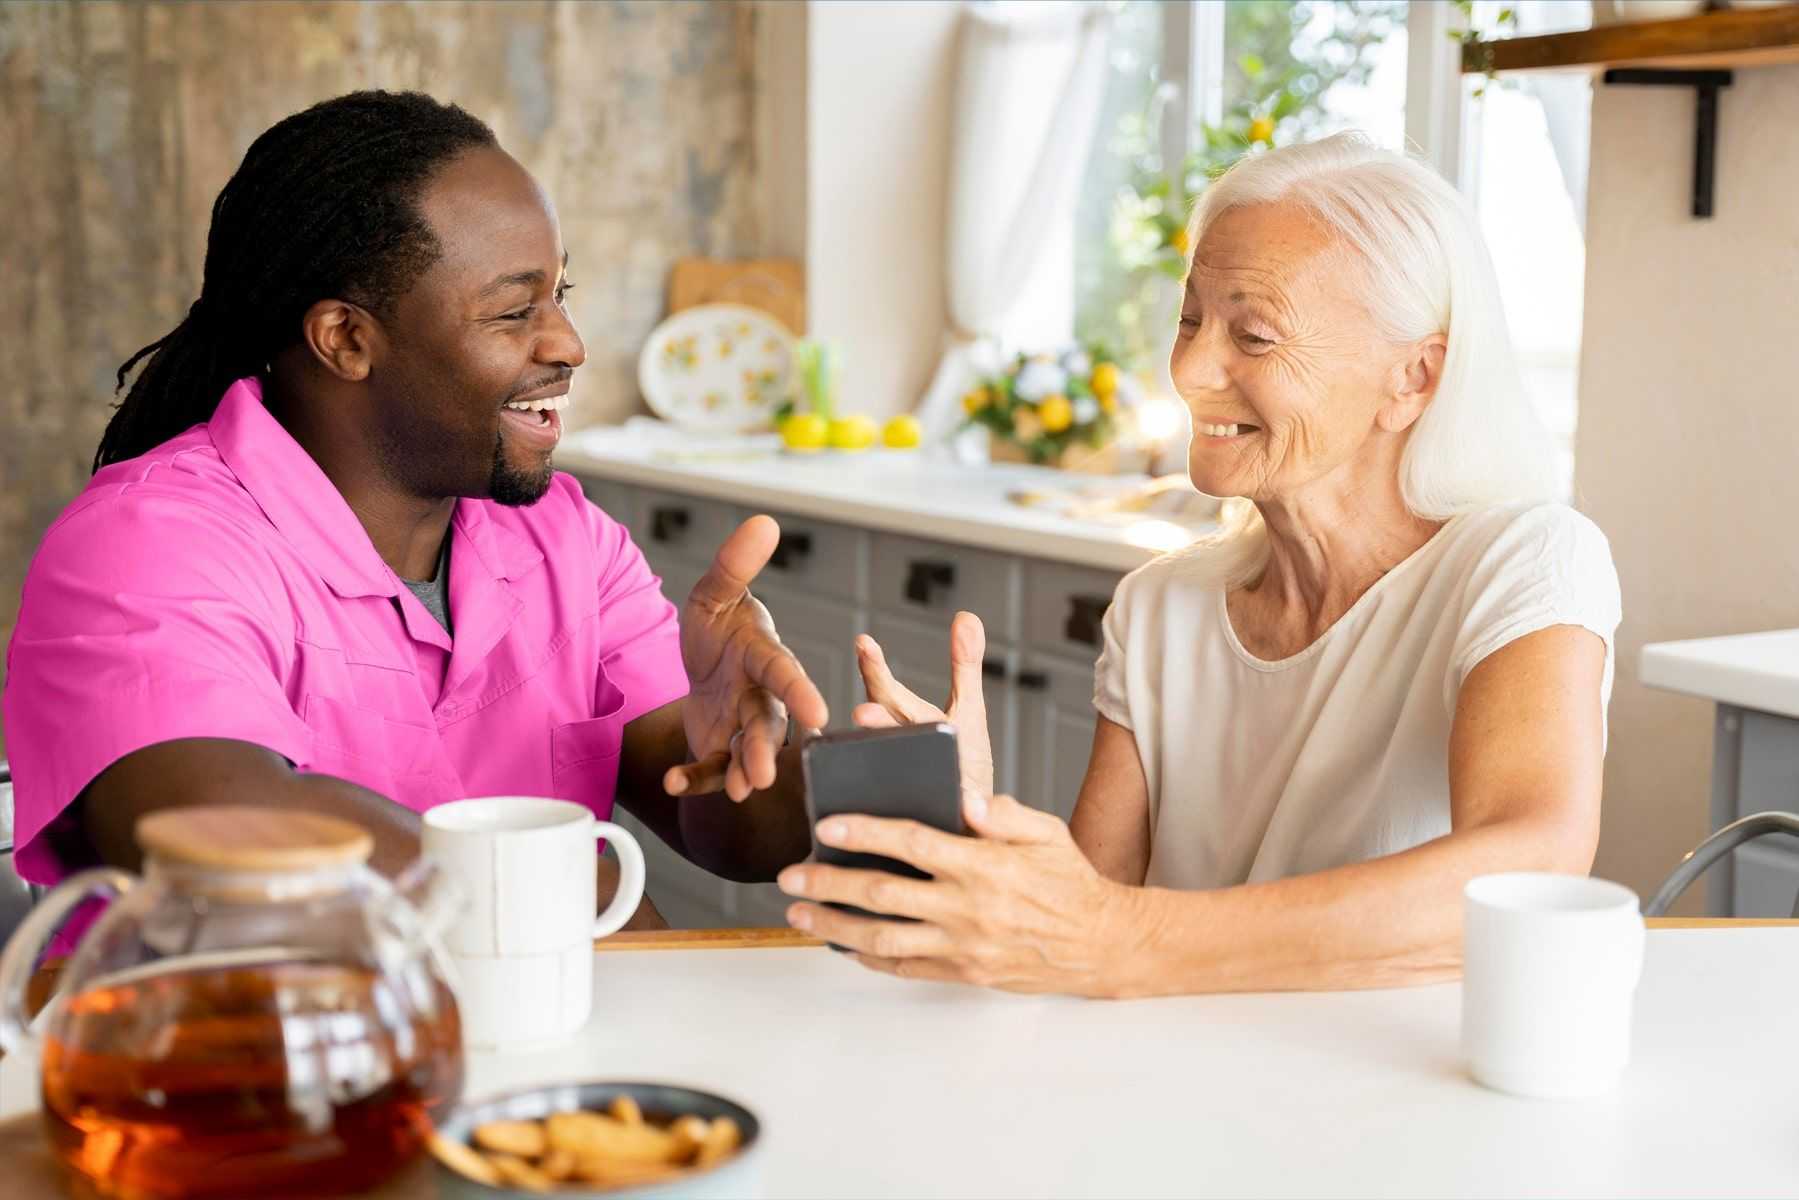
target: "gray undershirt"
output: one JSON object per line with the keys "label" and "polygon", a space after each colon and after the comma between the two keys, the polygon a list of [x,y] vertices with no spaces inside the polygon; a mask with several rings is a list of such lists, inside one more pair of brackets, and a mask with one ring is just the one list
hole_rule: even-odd
{"label": "gray undershirt", "polygon": [[448,604],[448,562],[450,537],[447,531],[434,577],[427,581],[401,580],[405,585],[447,632],[452,632]]}

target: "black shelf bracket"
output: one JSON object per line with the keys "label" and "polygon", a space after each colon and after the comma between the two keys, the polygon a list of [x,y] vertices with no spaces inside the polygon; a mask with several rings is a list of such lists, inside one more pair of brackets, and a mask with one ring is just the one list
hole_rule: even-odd
{"label": "black shelf bracket", "polygon": [[1670,86],[1693,87],[1696,95],[1695,146],[1692,191],[1692,215],[1696,218],[1712,217],[1715,182],[1715,157],[1719,89],[1733,84],[1733,72],[1726,70],[1691,70],[1636,68],[1611,68],[1603,73],[1603,83],[1608,85]]}

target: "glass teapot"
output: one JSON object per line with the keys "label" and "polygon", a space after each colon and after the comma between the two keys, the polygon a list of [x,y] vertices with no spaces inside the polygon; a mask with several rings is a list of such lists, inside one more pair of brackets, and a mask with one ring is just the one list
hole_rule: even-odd
{"label": "glass teapot", "polygon": [[373,839],[357,825],[321,814],[250,807],[209,806],[156,812],[140,821],[135,834],[147,857],[142,879],[108,868],[84,871],[63,882],[28,916],[0,957],[0,1046],[14,1053],[35,1042],[25,1007],[27,982],[45,940],[76,905],[97,892],[115,896],[70,956],[41,1025],[42,1110],[56,1155],[109,1195],[164,1197],[322,1196],[370,1188],[414,1158],[433,1121],[460,1097],[463,1064],[458,1010],[441,966],[437,934],[456,909],[454,891],[440,871],[421,861],[392,884],[366,866]]}

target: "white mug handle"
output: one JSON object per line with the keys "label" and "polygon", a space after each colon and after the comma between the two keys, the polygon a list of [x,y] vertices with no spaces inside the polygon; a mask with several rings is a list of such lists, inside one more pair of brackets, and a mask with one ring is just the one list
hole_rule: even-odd
{"label": "white mug handle", "polygon": [[629,831],[611,822],[597,821],[595,827],[596,840],[605,839],[616,847],[621,868],[620,879],[615,895],[608,907],[596,918],[592,932],[593,939],[603,938],[621,929],[634,914],[644,893],[645,879],[645,863],[639,843]]}

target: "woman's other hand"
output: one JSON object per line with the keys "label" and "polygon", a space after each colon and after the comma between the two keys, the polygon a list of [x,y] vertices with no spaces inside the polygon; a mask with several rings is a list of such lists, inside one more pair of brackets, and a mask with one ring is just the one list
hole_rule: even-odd
{"label": "woman's other hand", "polygon": [[985,630],[978,616],[965,611],[957,613],[951,625],[951,689],[946,708],[939,708],[918,696],[894,678],[878,643],[868,634],[856,638],[858,664],[870,702],[856,706],[851,716],[857,727],[885,728],[903,725],[948,722],[956,729],[964,797],[972,793],[983,799],[992,796],[994,785],[993,756],[984,703],[982,670],[985,652]]}

